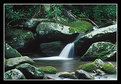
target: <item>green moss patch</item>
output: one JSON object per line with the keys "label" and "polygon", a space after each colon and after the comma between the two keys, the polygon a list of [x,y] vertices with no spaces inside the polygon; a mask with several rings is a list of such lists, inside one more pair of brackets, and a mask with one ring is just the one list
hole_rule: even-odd
{"label": "green moss patch", "polygon": [[102,70],[109,74],[115,74],[116,72],[116,68],[109,62],[107,63],[102,64]]}
{"label": "green moss patch", "polygon": [[88,72],[94,72],[95,71],[99,68],[96,64],[92,63],[86,63],[88,64],[80,65],[79,68],[80,69],[84,70]]}
{"label": "green moss patch", "polygon": [[49,66],[45,66],[47,67],[38,67],[39,70],[44,72],[45,73],[55,74],[57,71],[55,67]]}
{"label": "green moss patch", "polygon": [[85,32],[91,30],[92,30],[93,27],[91,23],[87,21],[75,20],[77,21],[72,22],[68,24],[70,27],[70,32],[76,32],[80,33]]}

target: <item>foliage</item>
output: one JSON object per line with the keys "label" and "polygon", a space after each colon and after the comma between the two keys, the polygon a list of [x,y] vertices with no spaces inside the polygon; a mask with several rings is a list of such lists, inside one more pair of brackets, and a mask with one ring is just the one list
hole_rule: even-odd
{"label": "foliage", "polygon": [[[63,17],[62,13],[62,9],[66,9],[76,15],[83,18],[88,18],[92,20],[98,25],[100,26],[100,27],[108,24],[112,24],[114,20],[115,22],[116,20],[116,5],[75,5],[67,4],[69,5],[57,4],[52,4],[54,5],[50,5],[50,9],[49,11],[45,11],[41,8],[40,12],[36,15],[36,18],[48,18],[52,21],[56,21],[57,17],[59,16]],[[32,18],[32,16],[38,12],[39,8],[40,5],[13,5],[7,4],[9,5],[5,5],[5,13],[6,21],[8,21],[7,23],[9,23],[9,21],[13,20],[18,20],[22,18],[24,18],[28,19]],[[6,26],[10,26],[9,24]]]}

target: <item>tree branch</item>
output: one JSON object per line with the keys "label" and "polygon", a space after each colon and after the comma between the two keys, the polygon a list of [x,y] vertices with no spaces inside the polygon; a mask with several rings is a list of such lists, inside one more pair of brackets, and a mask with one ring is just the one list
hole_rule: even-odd
{"label": "tree branch", "polygon": [[40,12],[41,8],[41,4],[39,7],[39,11],[38,9],[37,13],[35,13],[32,17],[33,19],[36,15],[37,17],[37,14]]}
{"label": "tree branch", "polygon": [[80,16],[74,15],[72,12],[72,15],[76,18],[81,19],[79,20],[84,20],[90,22],[98,28],[99,28],[97,24],[93,21],[91,19],[83,18],[78,17]]}

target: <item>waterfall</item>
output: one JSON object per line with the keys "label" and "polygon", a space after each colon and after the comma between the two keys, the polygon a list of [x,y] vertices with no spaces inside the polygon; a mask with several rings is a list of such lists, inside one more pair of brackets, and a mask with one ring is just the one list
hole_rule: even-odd
{"label": "waterfall", "polygon": [[74,42],[72,43],[70,43],[65,46],[59,55],[59,56],[45,57],[37,58],[33,58],[33,60],[72,60],[73,59],[74,51]]}
{"label": "waterfall", "polygon": [[73,57],[74,53],[74,43],[70,43],[66,45],[61,52],[59,56],[60,57],[66,58]]}

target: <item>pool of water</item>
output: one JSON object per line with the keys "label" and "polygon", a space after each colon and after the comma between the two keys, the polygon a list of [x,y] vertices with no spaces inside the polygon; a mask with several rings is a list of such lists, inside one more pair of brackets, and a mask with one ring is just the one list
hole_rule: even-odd
{"label": "pool of water", "polygon": [[[33,60],[35,61],[35,65],[38,66],[52,66],[56,68],[58,72],[65,72],[63,71],[73,72],[77,70],[79,66],[79,65],[87,63],[91,63],[93,61],[87,61],[73,60]],[[116,65],[116,62],[111,62],[115,65]]]}

